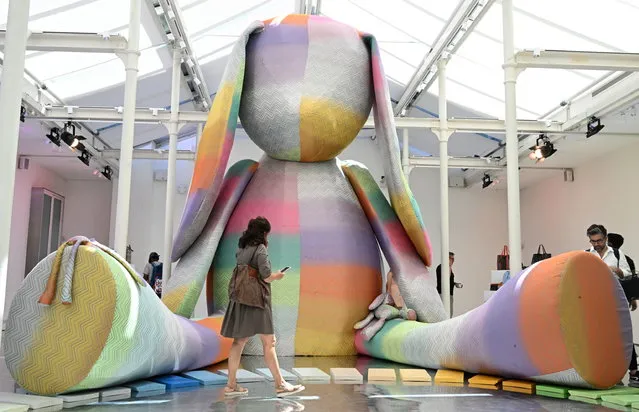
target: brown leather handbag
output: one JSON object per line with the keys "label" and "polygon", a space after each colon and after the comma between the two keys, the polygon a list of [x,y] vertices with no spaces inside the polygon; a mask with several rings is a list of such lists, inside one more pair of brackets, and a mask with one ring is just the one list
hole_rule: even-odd
{"label": "brown leather handbag", "polygon": [[258,270],[250,265],[258,248],[256,248],[248,264],[237,264],[233,271],[232,277],[229,286],[229,297],[231,301],[252,307],[265,308],[266,296],[267,291],[266,284],[261,278]]}

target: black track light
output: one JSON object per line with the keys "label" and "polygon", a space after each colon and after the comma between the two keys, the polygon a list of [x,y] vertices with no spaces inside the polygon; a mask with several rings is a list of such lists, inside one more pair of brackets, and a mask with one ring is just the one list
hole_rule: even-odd
{"label": "black track light", "polygon": [[101,174],[109,180],[111,180],[113,172],[111,168],[107,164],[101,172]]}
{"label": "black track light", "polygon": [[547,135],[541,134],[538,138],[536,142],[536,146],[530,148],[531,152],[529,157],[537,162],[543,162],[547,158],[551,156],[558,151],[555,148],[553,143],[551,143]]}
{"label": "black track light", "polygon": [[50,131],[46,136],[52,143],[58,146],[60,146],[61,140],[60,134],[60,130],[59,129],[54,127]]}
{"label": "black track light", "polygon": [[601,131],[605,126],[601,124],[601,120],[597,117],[596,116],[592,116],[589,121],[587,125],[587,130],[586,137],[589,138],[595,135]]}
{"label": "black track light", "polygon": [[491,178],[488,174],[485,174],[482,179],[482,188],[484,189],[492,185],[493,183],[493,182]]}
{"label": "black track light", "polygon": [[81,152],[80,156],[78,156],[78,160],[79,158],[85,165],[90,166],[90,160],[92,156],[86,149],[83,149]]}

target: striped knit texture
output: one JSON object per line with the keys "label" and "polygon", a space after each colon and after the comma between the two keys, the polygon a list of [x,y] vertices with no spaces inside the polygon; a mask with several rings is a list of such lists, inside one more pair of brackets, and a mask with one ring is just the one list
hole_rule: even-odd
{"label": "striped knit texture", "polygon": [[[273,271],[291,265],[284,278],[272,285],[274,326],[278,341],[278,353],[284,356],[298,355],[355,355],[353,324],[366,314],[368,303],[378,294],[381,287],[380,256],[374,233],[353,191],[336,160],[308,164],[278,160],[265,157],[247,187],[229,220],[216,252],[208,285],[214,311],[226,309],[228,302],[227,288],[235,261],[238,240],[250,219],[258,215],[268,217],[272,226],[268,248]],[[256,339],[248,343],[245,354],[261,354],[261,343]]]}
{"label": "striped knit texture", "polygon": [[[70,304],[63,304],[62,297],[65,276],[58,276],[55,296],[50,305],[38,304],[38,298],[45,289],[56,259],[56,254],[52,254],[39,263],[25,279],[11,305],[3,341],[7,367],[18,384],[30,392],[48,395],[103,387],[158,375],[204,367],[225,357],[228,353],[229,343],[219,335],[220,320],[191,321],[175,315],[164,306],[148,285],[138,283],[117,258],[93,245],[78,247],[71,289],[72,300]],[[72,246],[67,246],[62,254],[60,272],[67,273]]]}
{"label": "striped knit texture", "polygon": [[571,252],[538,263],[511,279],[485,304],[461,316],[434,325],[394,320],[386,323],[380,332],[368,342],[358,335],[356,345],[360,353],[428,368],[454,369],[577,387],[606,388],[617,384],[626,372],[632,348],[632,327],[626,299],[617,280],[601,260],[587,252]]}
{"label": "striped knit texture", "polygon": [[417,252],[427,266],[431,264],[431,247],[426,235],[419,210],[400,167],[399,149],[387,82],[384,74],[378,45],[372,35],[360,33],[351,27],[322,16],[289,15],[284,17],[251,24],[241,36],[231,54],[198,149],[195,170],[183,216],[174,245],[173,259],[177,260],[188,250],[202,231],[216,201],[232,145],[238,116],[251,139],[271,157],[282,160],[309,162],[325,161],[335,158],[357,136],[373,107],[380,152],[384,159],[391,203]]}
{"label": "striped knit texture", "polygon": [[[404,287],[420,289],[409,301],[424,309],[419,312],[420,319],[433,322],[445,319],[446,315],[434,288],[428,283],[431,248],[416,204],[401,170],[398,145],[387,84],[375,38],[336,21],[320,16],[290,15],[250,25],[242,35],[231,55],[199,147],[191,188],[174,247],[174,258],[181,258],[163,300],[171,310],[183,316],[190,317],[206,277],[209,313],[224,310],[228,302],[227,289],[234,263],[238,239],[251,218],[262,214],[272,222],[269,250],[274,266],[292,266],[284,280],[274,287],[274,316],[281,354],[326,355],[354,354],[352,324],[365,314],[366,305],[380,290],[380,258],[377,237],[382,236],[384,253],[391,259]],[[392,219],[373,232],[370,225],[376,218],[364,212],[362,205],[368,204],[367,194],[356,195],[335,158],[355,139],[372,110],[375,118],[380,153],[386,161],[385,172],[389,185],[390,202],[381,206]],[[217,183],[226,166],[238,115],[246,132],[266,154],[258,169],[234,185]],[[260,353],[261,345],[253,340],[247,347],[248,353]],[[332,326],[324,322],[327,310],[336,318]],[[358,290],[349,300],[339,294],[348,291]],[[381,193],[371,177],[365,183],[373,186]],[[393,239],[402,242],[399,248],[392,244]]]}

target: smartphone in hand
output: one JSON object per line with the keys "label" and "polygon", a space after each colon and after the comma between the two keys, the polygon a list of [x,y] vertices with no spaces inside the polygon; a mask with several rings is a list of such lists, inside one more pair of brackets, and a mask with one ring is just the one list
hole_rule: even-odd
{"label": "smartphone in hand", "polygon": [[287,266],[283,268],[279,271],[282,273],[284,273],[290,269],[290,266]]}

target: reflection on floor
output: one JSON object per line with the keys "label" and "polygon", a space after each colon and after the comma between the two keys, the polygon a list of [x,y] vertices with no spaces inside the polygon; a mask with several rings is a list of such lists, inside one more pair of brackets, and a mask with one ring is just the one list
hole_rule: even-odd
{"label": "reflection on floor", "polygon": [[[388,384],[369,384],[364,378],[364,384],[306,384],[307,390],[297,396],[281,399],[276,399],[272,382],[260,382],[244,384],[251,392],[244,398],[224,399],[222,386],[214,386],[178,389],[159,396],[104,403],[74,408],[73,412],[126,410],[143,411],[225,411],[287,412],[300,411],[464,411],[515,411],[519,412],[534,411],[598,411],[613,410],[601,405],[513,393],[509,392],[471,388],[463,385],[428,383],[403,384],[399,380],[399,369],[407,367],[364,357],[331,357],[321,358],[300,357],[298,358],[280,358],[281,367],[289,371],[295,368],[316,367],[328,373],[331,368],[356,368],[366,378],[368,368],[392,368],[396,370],[399,381]],[[0,391],[14,392],[15,386],[1,358],[0,375]],[[241,367],[253,372],[266,366],[261,357],[244,357]],[[210,368],[211,372],[224,369],[227,365],[223,363]],[[429,371],[433,377],[435,371]]]}

